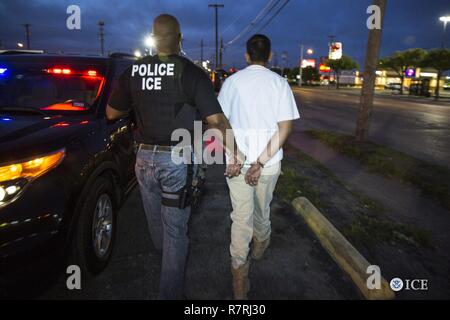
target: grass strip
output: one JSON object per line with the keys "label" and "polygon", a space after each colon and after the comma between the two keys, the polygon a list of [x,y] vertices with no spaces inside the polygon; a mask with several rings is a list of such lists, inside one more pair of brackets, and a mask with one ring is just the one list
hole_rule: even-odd
{"label": "grass strip", "polygon": [[409,183],[419,188],[423,194],[437,201],[446,208],[450,210],[450,170],[442,166],[431,164],[385,146],[379,145],[371,142],[357,143],[352,136],[340,134],[322,130],[307,130],[307,134],[325,144],[329,146],[334,150],[345,155],[358,160],[372,172],[388,177],[394,177],[403,182]]}

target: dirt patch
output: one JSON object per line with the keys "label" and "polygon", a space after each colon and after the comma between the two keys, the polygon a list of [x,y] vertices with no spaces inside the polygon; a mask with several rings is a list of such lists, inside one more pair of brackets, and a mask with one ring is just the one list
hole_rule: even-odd
{"label": "dirt patch", "polygon": [[285,151],[285,158],[283,162],[283,174],[280,178],[276,191],[278,196],[287,202],[300,195],[305,196],[340,230],[371,263],[379,265],[384,276],[389,280],[394,277],[399,277],[403,279],[429,279],[429,290],[425,292],[402,291],[396,296],[400,298],[438,298],[442,299],[450,297],[450,280],[449,276],[450,264],[449,253],[439,252],[434,248],[431,234],[415,225],[402,223],[387,215],[381,203],[372,200],[365,195],[351,190],[341,181],[320,163],[293,148],[288,146]]}

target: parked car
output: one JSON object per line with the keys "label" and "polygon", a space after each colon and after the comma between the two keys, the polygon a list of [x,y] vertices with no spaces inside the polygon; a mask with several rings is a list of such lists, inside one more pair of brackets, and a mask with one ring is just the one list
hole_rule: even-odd
{"label": "parked car", "polygon": [[400,83],[391,82],[387,83],[384,87],[386,90],[396,90],[400,91],[402,84]]}
{"label": "parked car", "polygon": [[446,90],[450,90],[450,81],[446,81],[443,86],[443,89]]}
{"label": "parked car", "polygon": [[224,82],[229,75],[225,70],[221,69],[216,69],[218,70],[212,70],[210,73],[210,78],[213,84],[213,85],[215,92],[219,92]]}
{"label": "parked car", "polygon": [[73,262],[93,274],[97,274],[106,267],[113,249],[116,230],[117,212],[127,193],[135,183],[134,169],[135,157],[135,148],[133,136],[133,124],[130,118],[110,122],[105,119],[105,110],[110,93],[120,74],[133,63],[134,57],[124,54],[113,54],[107,57],[74,56],[17,53],[13,54],[0,54],[0,265],[11,257],[55,246],[62,248]]}
{"label": "parked car", "polygon": [[342,86],[347,86],[352,87],[356,85],[356,78],[357,80],[356,72],[351,70],[342,70],[339,77],[339,85]]}
{"label": "parked car", "polygon": [[412,95],[429,97],[431,96],[430,89],[430,79],[425,78],[423,79],[412,79],[410,83],[409,90],[409,95]]}

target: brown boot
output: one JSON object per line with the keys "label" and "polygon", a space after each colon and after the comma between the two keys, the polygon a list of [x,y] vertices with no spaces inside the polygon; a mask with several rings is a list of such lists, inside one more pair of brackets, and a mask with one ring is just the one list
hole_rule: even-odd
{"label": "brown boot", "polygon": [[232,265],[231,267],[233,279],[233,283],[234,299],[237,300],[247,300],[247,294],[250,289],[250,282],[248,276],[250,263],[249,259],[245,264],[236,269]]}
{"label": "brown boot", "polygon": [[268,247],[270,243],[270,238],[264,241],[257,241],[255,237],[253,237],[252,247],[251,254],[252,259],[256,260],[260,260],[262,258],[265,251]]}

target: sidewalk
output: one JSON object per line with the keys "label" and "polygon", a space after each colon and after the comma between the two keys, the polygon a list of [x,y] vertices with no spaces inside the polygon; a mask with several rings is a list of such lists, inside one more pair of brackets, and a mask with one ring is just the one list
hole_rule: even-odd
{"label": "sidewalk", "polygon": [[[303,221],[291,209],[280,206],[274,200],[271,213],[272,227],[271,244],[263,259],[252,263],[250,271],[251,290],[249,294],[249,299],[355,299],[359,298],[357,291],[352,283],[320,245],[316,238]],[[207,192],[200,206],[193,216],[190,228],[191,240],[190,254],[187,272],[187,295],[195,299],[232,299],[229,248],[231,225],[230,213],[231,209],[231,203],[229,199],[228,190],[223,174],[224,166],[210,166],[207,173]]]}
{"label": "sidewalk", "polygon": [[[283,208],[275,203],[272,212],[272,241],[263,259],[252,264],[250,273],[251,287],[248,299],[360,299],[359,295],[351,280],[346,276],[323,248],[304,222],[289,208]],[[58,283],[41,295],[38,299],[156,299],[161,259],[151,243],[138,189],[136,187],[120,211],[118,232],[115,251],[109,265],[105,271],[78,292],[71,292],[66,289],[64,275]],[[189,300],[206,299],[232,299],[232,293],[229,250],[231,220],[230,219],[231,205],[224,175],[224,166],[209,166],[207,173],[207,189],[200,206],[191,216],[189,233],[191,241],[186,273],[186,294]]]}
{"label": "sidewalk", "polygon": [[432,235],[434,250],[419,248],[415,253],[405,252],[401,247],[387,248],[381,243],[375,255],[361,248],[369,257],[365,256],[372,262],[378,261],[383,272],[387,271],[386,278],[406,275],[418,278],[428,278],[434,287],[440,292],[437,296],[442,298],[442,292],[447,292],[447,298],[450,293],[450,282],[448,274],[450,267],[450,213],[429,199],[422,197],[419,190],[413,186],[405,185],[395,180],[386,178],[369,172],[357,161],[337,153],[327,146],[312,138],[302,131],[294,129],[293,133],[290,137],[288,142],[294,147],[318,161],[334,174],[346,187],[357,192],[361,192],[365,195],[381,203],[385,210],[385,214],[390,218],[401,223],[415,226],[427,231]]}

